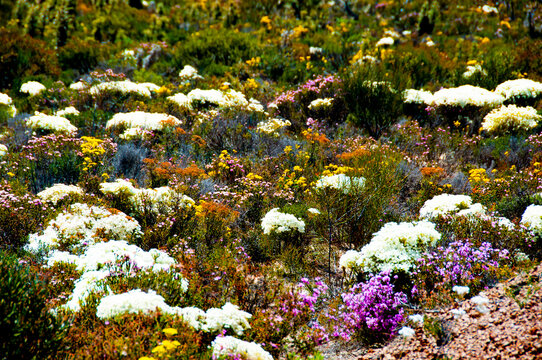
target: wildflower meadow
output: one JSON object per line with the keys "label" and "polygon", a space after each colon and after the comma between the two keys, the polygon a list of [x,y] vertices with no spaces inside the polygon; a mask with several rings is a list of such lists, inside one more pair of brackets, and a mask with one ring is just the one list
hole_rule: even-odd
{"label": "wildflower meadow", "polygon": [[46,0],[40,1],[0,0],[0,334],[0,359],[240,359],[248,360],[341,358],[329,348],[366,351],[398,339],[418,336],[417,327],[424,327],[443,338],[454,337],[432,314],[443,309],[461,315],[457,303],[468,300],[476,305],[477,316],[487,316],[492,305],[484,293],[498,284],[538,265],[542,258],[542,8],[540,1],[316,0],[185,0]]}

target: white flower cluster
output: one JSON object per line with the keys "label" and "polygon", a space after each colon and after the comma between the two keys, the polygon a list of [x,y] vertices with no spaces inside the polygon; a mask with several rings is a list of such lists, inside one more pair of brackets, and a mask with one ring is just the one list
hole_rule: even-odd
{"label": "white flower cluster", "polygon": [[56,184],[38,193],[37,196],[41,198],[42,200],[51,202],[55,205],[61,200],[72,195],[83,195],[84,193],[83,189],[75,185],[67,185],[59,183],[61,184]]}
{"label": "white flower cluster", "polygon": [[83,81],[79,81],[75,83],[72,83],[69,87],[70,89],[75,90],[83,90],[87,88],[88,86],[89,85],[85,82]]}
{"label": "white flower cluster", "polygon": [[434,93],[432,101],[430,105],[437,107],[442,106],[447,106],[464,107],[470,105],[480,107],[495,107],[501,105],[505,101],[504,97],[499,94],[492,92],[482,88],[469,85],[465,85],[455,88],[442,89]]}
{"label": "white flower cluster", "polygon": [[542,205],[535,205],[533,204],[528,206],[524,212],[520,223],[528,228],[538,234],[542,233]]}
{"label": "white flower cluster", "polygon": [[475,74],[479,73],[484,76],[488,75],[487,74],[487,73],[482,67],[480,64],[476,64],[474,65],[468,65],[465,72],[462,75],[463,78],[468,79],[475,75]]}
{"label": "white flower cluster", "polygon": [[225,92],[213,89],[206,90],[198,89],[194,89],[186,95],[178,93],[173,96],[168,97],[169,100],[174,102],[186,109],[191,109],[199,103],[214,105],[226,109],[242,109],[251,112],[257,112],[264,113],[264,107],[260,102],[252,98],[248,101],[243,93],[231,89]]}
{"label": "white flower cluster", "polygon": [[[102,319],[108,319],[122,314],[143,312],[147,314],[158,310],[164,313],[180,316],[189,325],[197,331],[212,332],[216,332],[226,329],[230,329],[238,335],[242,335],[245,330],[250,328],[249,320],[252,316],[250,313],[240,310],[239,307],[230,303],[226,303],[222,308],[210,308],[206,312],[196,307],[172,307],[167,304],[162,296],[158,295],[155,291],[151,290],[147,293],[139,289],[135,289],[123,294],[109,295],[101,299],[100,303],[97,309],[97,316]],[[187,286],[183,288],[183,292],[187,290],[188,283],[184,280]],[[94,284],[86,288],[97,288]]]}
{"label": "white flower cluster", "polygon": [[47,265],[52,266],[56,263],[71,263],[77,265],[77,270],[86,272],[97,270],[105,264],[113,264],[120,260],[129,260],[132,265],[140,269],[146,269],[156,271],[168,270],[171,266],[175,264],[175,260],[163,251],[156,249],[152,249],[145,251],[138,247],[123,240],[111,240],[106,242],[99,242],[88,246],[81,255],[74,255],[67,252],[55,250],[51,252],[47,259]]}
{"label": "white flower cluster", "polygon": [[137,84],[139,85],[146,88],[152,93],[156,93],[160,88],[161,87],[153,83],[149,82],[143,82],[145,83],[141,83]]}
{"label": "white flower cluster", "polygon": [[196,102],[200,102],[206,104],[210,104],[220,106],[224,101],[224,94],[219,90],[211,89],[207,90],[203,90],[198,88],[191,91],[186,95],[190,100],[192,104]]}
{"label": "white flower cluster", "polygon": [[183,69],[179,72],[179,77],[184,80],[189,80],[202,79],[203,77],[199,75],[197,69],[189,65],[185,65]]}
{"label": "white flower cluster", "polygon": [[470,292],[470,288],[467,286],[461,286],[455,285],[457,286],[453,286],[452,290],[460,296],[462,296],[467,294]]}
{"label": "white flower cluster", "polygon": [[106,129],[115,128],[124,128],[126,129],[124,133],[120,135],[121,138],[130,139],[136,137],[140,138],[145,136],[146,131],[159,131],[168,126],[179,126],[183,122],[174,116],[162,113],[150,113],[138,111],[128,113],[116,113],[106,124]]}
{"label": "white flower cluster", "polygon": [[514,105],[503,106],[493,110],[484,117],[481,129],[493,133],[497,133],[514,132],[522,130],[528,130],[533,129],[542,118],[533,107],[518,107]]}
{"label": "white flower cluster", "polygon": [[226,303],[222,308],[210,308],[206,312],[196,307],[186,307],[182,308],[176,307],[170,308],[170,312],[179,316],[193,328],[198,331],[212,332],[219,331],[226,328],[233,330],[236,334],[240,335],[247,329],[251,327],[248,321],[252,316],[250,313],[240,310],[239,307],[230,303]]}
{"label": "white flower cluster", "polygon": [[490,304],[490,300],[481,293],[480,294],[470,299],[470,301],[476,305],[475,309],[482,314],[485,314],[491,311],[490,310],[487,306]]}
{"label": "white flower cluster", "polygon": [[2,93],[0,93],[0,105],[10,105],[12,104],[12,100],[10,96],[6,94]]}
{"label": "white flower cluster", "polygon": [[80,113],[75,107],[71,106],[64,109],[57,112],[56,111],[56,116],[60,116],[71,115],[78,116]]}
{"label": "white flower cluster", "polygon": [[4,144],[0,144],[0,157],[1,157],[5,156],[8,152],[8,148]]}
{"label": "white flower cluster", "polygon": [[151,97],[151,93],[147,86],[133,82],[129,80],[125,80],[123,81],[117,81],[105,82],[95,85],[90,88],[90,94],[95,95],[103,94],[105,92],[120,92],[124,94],[134,93],[141,95],[145,97]]}
{"label": "white flower cluster", "polygon": [[69,120],[65,118],[60,116],[56,116],[48,115],[42,113],[36,112],[35,115],[30,117],[26,122],[26,126],[34,130],[46,130],[51,131],[55,133],[63,133],[72,134],[77,132],[77,128],[71,124]]}
{"label": "white flower cluster", "polygon": [[385,37],[383,38],[382,38],[377,42],[375,46],[377,47],[384,46],[389,46],[393,45],[395,41],[394,38],[390,37]]}
{"label": "white flower cluster", "polygon": [[261,224],[264,234],[268,235],[272,233],[279,233],[291,231],[297,231],[301,233],[305,233],[305,225],[304,221],[297,218],[294,215],[280,212],[278,208],[272,208],[264,217]]}
{"label": "white flower cluster", "polygon": [[324,51],[323,50],[321,47],[315,47],[311,46],[310,48],[309,46],[309,52],[311,55],[320,54]]}
{"label": "white flower cluster", "polygon": [[191,110],[192,108],[192,101],[189,97],[182,93],[177,93],[177,94],[167,97],[167,99],[175,103],[180,107],[187,110]]}
{"label": "white flower cluster", "polygon": [[482,11],[487,14],[492,14],[490,13],[498,14],[499,12],[497,8],[489,5],[485,5],[482,7]]}
{"label": "white flower cluster", "polygon": [[276,132],[281,129],[291,125],[291,123],[289,120],[285,120],[277,118],[271,118],[271,119],[257,123],[257,131],[270,135],[276,135]]}
{"label": "white flower cluster", "polygon": [[318,99],[314,100],[309,104],[308,108],[314,110],[322,108],[327,108],[331,106],[332,104],[333,98],[325,98],[323,99]]}
{"label": "white flower cluster", "polygon": [[518,97],[531,98],[535,98],[542,94],[542,83],[528,79],[517,79],[503,82],[495,88],[494,92],[501,95],[507,100],[512,99]]}
{"label": "white flower cluster", "polygon": [[46,87],[42,84],[36,81],[30,81],[21,85],[20,92],[22,93],[26,93],[32,96],[34,96],[39,95],[42,91],[46,90]]}
{"label": "white flower cluster", "polygon": [[371,242],[363,247],[359,252],[352,250],[345,253],[340,259],[340,266],[349,270],[354,270],[369,273],[375,273],[383,271],[403,271],[408,272],[425,249],[436,244],[440,240],[441,235],[435,228],[435,224],[427,221],[422,221],[411,223],[386,223],[381,230],[374,234]]}
{"label": "white flower cluster", "polygon": [[193,199],[185,195],[181,194],[167,186],[153,189],[136,189],[128,180],[118,179],[114,182],[100,184],[100,190],[105,194],[111,194],[115,195],[124,194],[128,196],[130,201],[139,212],[145,209],[153,211],[156,213],[165,211],[170,212],[179,208],[192,207],[195,203]]}
{"label": "white flower cluster", "polygon": [[17,114],[17,110],[13,104],[12,106],[12,101],[11,97],[6,94],[2,93],[0,93],[0,109],[3,106],[7,107],[7,113],[9,117],[13,117]]}
{"label": "white flower cluster", "polygon": [[72,248],[76,250],[95,243],[97,239],[101,239],[105,238],[109,239],[120,240],[128,239],[141,235],[141,228],[138,222],[119,211],[113,212],[104,208],[80,203],[77,203],[70,206],[70,208],[57,216],[54,220],[50,221],[42,234],[36,233],[29,235],[29,242],[25,247],[28,251],[37,252],[43,249],[48,250],[53,250],[62,245]]}
{"label": "white flower cluster", "polygon": [[415,330],[407,326],[403,326],[398,332],[399,335],[405,338],[409,338],[414,336],[415,334]]}
{"label": "white flower cluster", "polygon": [[152,290],[147,293],[139,289],[137,289],[121,294],[105,296],[101,299],[96,312],[96,316],[101,319],[108,319],[119,315],[131,313],[142,313],[146,314],[160,310],[169,309],[169,306],[165,303],[164,298]]}
{"label": "white flower cluster", "polygon": [[462,210],[469,209],[472,204],[472,198],[467,195],[440,194],[436,196],[431,199],[426,201],[420,210],[420,218],[435,218],[441,215],[447,215],[452,213],[456,213]]}
{"label": "white flower cluster", "polygon": [[428,105],[431,104],[433,99],[433,94],[429,91],[412,89],[408,89],[403,92],[404,103],[409,103],[420,104],[424,104]]}
{"label": "white flower cluster", "polygon": [[85,272],[74,282],[74,289],[67,302],[59,307],[61,309],[77,312],[81,310],[81,304],[84,304],[86,300],[91,294],[106,291],[100,281],[110,276],[109,270],[97,270]]}
{"label": "white flower cluster", "polygon": [[336,175],[325,176],[321,177],[315,184],[314,188],[318,190],[325,189],[335,189],[341,191],[345,194],[351,193],[353,191],[358,191],[364,188],[365,184],[365,178],[361,177],[351,177],[344,174],[334,174]]}
{"label": "white flower cluster", "polygon": [[211,345],[213,358],[215,359],[232,355],[236,355],[240,356],[244,359],[251,360],[273,360],[273,357],[258,344],[253,342],[249,342],[238,339],[231,336],[220,336],[213,341]]}

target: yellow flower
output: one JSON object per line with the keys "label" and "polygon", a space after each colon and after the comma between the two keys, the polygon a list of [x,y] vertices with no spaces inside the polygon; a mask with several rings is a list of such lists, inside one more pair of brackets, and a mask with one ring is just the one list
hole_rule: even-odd
{"label": "yellow flower", "polygon": [[178,334],[178,333],[177,329],[171,328],[167,328],[162,330],[166,335],[174,335]]}
{"label": "yellow flower", "polygon": [[153,353],[163,354],[167,352],[166,347],[162,345],[159,345],[155,347],[150,351]]}
{"label": "yellow flower", "polygon": [[103,173],[101,176],[105,179],[109,179],[110,177],[107,173]]}
{"label": "yellow flower", "polygon": [[155,358],[151,357],[143,356],[145,357],[141,357],[137,360],[156,360]]}
{"label": "yellow flower", "polygon": [[248,78],[245,84],[245,86],[251,89],[255,89],[258,88],[259,85],[257,81],[252,78]]}
{"label": "yellow flower", "polygon": [[509,22],[504,20],[500,22],[500,25],[503,26],[507,27],[509,30],[511,27],[511,26]]}
{"label": "yellow flower", "polygon": [[303,169],[302,168],[298,166],[294,166],[293,171],[300,171],[300,173]]}
{"label": "yellow flower", "polygon": [[173,350],[178,346],[181,344],[177,341],[173,341],[173,342],[168,340],[164,340],[162,343],[162,347],[163,345],[169,352],[169,350]]}
{"label": "yellow flower", "polygon": [[287,154],[288,154],[292,151],[292,147],[291,146],[287,146],[284,148],[284,152]]}
{"label": "yellow flower", "polygon": [[12,172],[8,172],[7,174],[11,177],[14,177],[16,175]]}

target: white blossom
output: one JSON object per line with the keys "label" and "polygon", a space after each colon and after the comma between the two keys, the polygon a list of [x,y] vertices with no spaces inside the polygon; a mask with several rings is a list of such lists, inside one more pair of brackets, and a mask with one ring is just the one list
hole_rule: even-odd
{"label": "white blossom", "polygon": [[281,213],[278,208],[274,208],[267,213],[262,220],[261,226],[264,231],[264,234],[268,235],[272,233],[279,233],[293,231],[298,231],[301,233],[305,233],[305,225],[304,221],[297,218],[291,214]]}

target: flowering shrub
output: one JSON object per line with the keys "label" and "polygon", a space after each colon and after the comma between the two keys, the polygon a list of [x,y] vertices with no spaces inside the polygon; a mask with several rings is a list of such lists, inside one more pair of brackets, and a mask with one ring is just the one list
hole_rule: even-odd
{"label": "flowering shrub", "polygon": [[365,184],[365,179],[362,177],[350,177],[343,174],[337,174],[335,175],[325,176],[321,178],[316,182],[315,187],[317,191],[321,189],[328,188],[335,189],[347,194],[351,192],[356,193],[363,189]]}
{"label": "flowering shrub", "polygon": [[44,190],[37,194],[42,200],[51,202],[54,206],[60,201],[61,201],[67,197],[70,197],[76,195],[82,196],[85,192],[79,187],[74,185],[56,184]]}
{"label": "flowering shrub", "polygon": [[453,287],[458,285],[467,286],[475,293],[506,274],[506,263],[509,258],[509,251],[493,248],[490,243],[484,242],[479,247],[468,241],[456,241],[444,246],[440,246],[431,251],[423,253],[419,258],[412,273],[416,290],[416,296],[421,299],[435,297],[445,298],[447,293],[449,294]]}
{"label": "flowering shrub", "polygon": [[218,337],[212,342],[211,347],[213,351],[213,358],[221,358],[229,356],[241,356],[248,360],[271,360],[274,358],[258,344],[237,339],[231,336],[225,336],[223,337]]}
{"label": "flowering shrub", "polygon": [[32,96],[34,96],[38,95],[45,90],[46,90],[46,87],[42,84],[36,81],[30,81],[21,85],[20,92],[22,93],[26,93]]}
{"label": "flowering shrub", "polygon": [[28,235],[42,226],[49,208],[45,202],[38,198],[30,194],[18,194],[8,185],[4,184],[0,189],[0,248],[19,248],[24,244]]}
{"label": "flowering shrub", "polygon": [[2,318],[2,330],[6,337],[0,344],[0,349],[7,358],[27,358],[37,356],[44,359],[53,356],[59,349],[65,330],[60,319],[55,317],[49,310],[47,306],[48,289],[46,284],[34,273],[30,271],[27,264],[13,256],[2,251],[0,255],[0,295],[2,299],[0,303],[0,314]]}
{"label": "flowering shrub", "polygon": [[330,317],[337,322],[333,327],[333,331],[331,335],[345,340],[349,340],[354,337],[363,338],[380,338],[393,335],[398,327],[404,320],[404,312],[401,306],[407,302],[407,296],[401,292],[395,292],[389,272],[385,272],[372,276],[367,282],[357,284],[351,288],[348,292],[341,294],[343,303],[339,307],[335,315],[331,314]]}
{"label": "flowering shrub", "polygon": [[503,96],[506,100],[506,101],[514,103],[523,99],[527,99],[529,100],[538,98],[542,92],[542,83],[528,79],[518,79],[516,80],[512,80],[506,81],[500,84],[495,88],[494,92]]}
{"label": "flowering shrub", "polygon": [[347,252],[341,257],[340,262],[341,267],[355,272],[376,273],[384,271],[405,272],[411,272],[416,260],[424,250],[435,245],[440,240],[441,235],[435,228],[435,224],[427,221],[423,221],[416,223],[388,223],[383,226],[381,230],[374,234],[370,243],[366,245],[358,252],[352,250]]}
{"label": "flowering shrub", "polygon": [[536,110],[531,107],[518,107],[515,105],[509,105],[507,106],[502,106],[499,108],[492,111],[484,117],[481,129],[497,135],[508,133],[513,133],[530,130],[536,127],[538,123],[542,118],[542,116],[537,114]]}
{"label": "flowering shrub", "polygon": [[59,116],[54,116],[46,115],[41,113],[37,113],[36,115],[30,117],[26,123],[27,126],[34,131],[39,132],[46,132],[70,134],[73,135],[73,133],[77,132],[77,128],[70,123],[70,121],[63,117]]}
{"label": "flowering shrub", "polygon": [[268,235],[272,233],[280,234],[284,232],[297,231],[301,233],[305,233],[305,225],[304,221],[297,218],[293,215],[289,214],[281,213],[278,208],[274,208],[269,211],[264,217],[261,224],[264,234]]}

